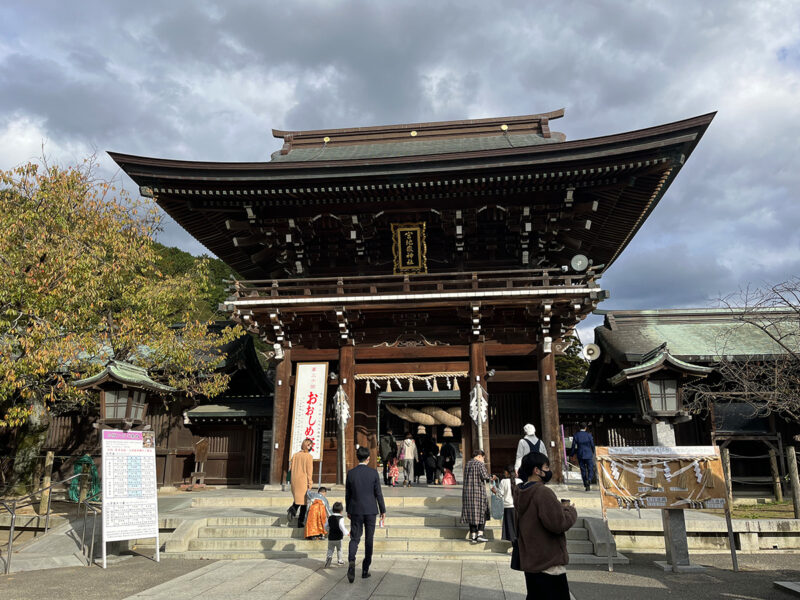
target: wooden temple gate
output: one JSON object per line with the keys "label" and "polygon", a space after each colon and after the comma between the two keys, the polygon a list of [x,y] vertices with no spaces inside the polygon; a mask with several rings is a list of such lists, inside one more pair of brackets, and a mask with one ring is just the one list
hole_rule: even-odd
{"label": "wooden temple gate", "polygon": [[[369,376],[390,377],[389,383],[414,377],[458,380],[461,398],[463,452],[468,457],[480,438],[474,421],[470,420],[469,393],[476,384],[488,390],[489,414],[496,412],[493,390],[512,390],[536,408],[526,412],[520,404],[502,419],[514,423],[513,430],[493,437],[489,420],[483,422],[481,435],[490,468],[497,454],[496,471],[512,461],[525,417],[532,416],[549,448],[555,471],[560,471],[563,446],[558,417],[554,356],[565,347],[560,340],[553,342],[549,331],[561,333],[593,308],[604,296],[591,270],[576,275],[557,268],[509,272],[361,277],[280,281],[238,281],[228,305],[254,327],[270,330],[275,339],[286,336],[290,328],[312,322],[315,340],[344,341],[338,348],[308,347],[301,333],[285,351],[277,369],[274,421],[274,440],[288,439],[295,369],[298,362],[323,361],[334,365],[330,387],[343,386],[350,401],[351,418],[345,432],[348,468],[354,466],[356,445],[370,447],[375,458],[377,447],[377,391],[365,392]],[[325,447],[323,474],[331,479],[336,476],[336,439],[328,432]],[[288,447],[278,443],[274,452],[272,481],[282,480],[288,465]],[[410,322],[398,323],[398,315],[406,315]]]}
{"label": "wooden temple gate", "polygon": [[[616,259],[659,201],[713,118],[713,114],[632,132],[572,142],[550,128],[550,121],[564,115],[563,110],[542,114],[500,118],[311,131],[272,131],[285,145],[265,163],[220,163],[167,160],[110,153],[123,170],[176,221],[242,276],[224,306],[237,321],[275,347],[276,365],[271,482],[280,482],[287,467],[290,419],[297,363],[322,360],[330,366],[329,396],[339,387],[346,391],[351,415],[345,433],[347,467],[354,465],[356,444],[376,449],[378,433],[377,393],[367,393],[365,375],[391,374],[400,380],[437,373],[446,378],[458,375],[465,456],[482,440],[493,472],[511,461],[523,424],[533,422],[547,445],[556,479],[560,478],[563,451],[556,392],[555,358],[571,330],[607,296],[596,281]],[[488,392],[489,417],[479,431],[469,416],[469,393],[479,384]],[[336,474],[334,424],[329,415],[323,465],[328,481]]]}

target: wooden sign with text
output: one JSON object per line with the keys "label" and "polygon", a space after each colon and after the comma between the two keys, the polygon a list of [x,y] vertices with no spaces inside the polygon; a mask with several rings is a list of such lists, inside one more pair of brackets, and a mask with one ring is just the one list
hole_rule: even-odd
{"label": "wooden sign with text", "polygon": [[726,505],[726,490],[719,450],[717,446],[689,446],[663,447],[650,446],[646,447],[596,447],[599,485],[604,508],[675,509],[724,509]]}
{"label": "wooden sign with text", "polygon": [[394,274],[415,273],[427,273],[426,222],[417,222],[413,223],[391,224],[394,265]]}

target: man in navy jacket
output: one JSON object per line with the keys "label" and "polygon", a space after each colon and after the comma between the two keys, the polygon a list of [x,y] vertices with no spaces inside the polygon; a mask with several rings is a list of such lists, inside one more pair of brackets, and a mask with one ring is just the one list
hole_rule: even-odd
{"label": "man in navy jacket", "polygon": [[358,547],[362,533],[365,533],[365,555],[362,564],[362,578],[370,577],[369,569],[373,552],[373,541],[377,514],[383,519],[386,511],[381,489],[380,478],[377,471],[368,466],[370,455],[369,449],[365,447],[358,447],[356,454],[359,465],[349,471],[346,478],[346,511],[351,524],[351,539],[349,545],[349,562],[347,575],[349,582],[353,583],[355,576],[355,563]]}
{"label": "man in navy jacket", "polygon": [[590,485],[594,475],[594,456],[595,446],[593,437],[587,430],[587,423],[583,422],[580,425],[580,430],[573,437],[573,441],[570,453],[571,457],[577,455],[583,481],[586,491],[590,491]]}

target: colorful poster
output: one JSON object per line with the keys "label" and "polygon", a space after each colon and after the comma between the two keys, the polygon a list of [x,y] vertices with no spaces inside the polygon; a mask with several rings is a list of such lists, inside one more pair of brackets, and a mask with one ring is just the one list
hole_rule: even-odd
{"label": "colorful poster", "polygon": [[103,550],[106,542],[155,537],[158,548],[158,524],[157,486],[154,433],[149,431],[102,430],[102,493],[103,497],[102,518]]}
{"label": "colorful poster", "polygon": [[321,460],[325,422],[325,411],[327,395],[328,363],[298,363],[295,378],[295,388],[290,457],[298,452],[304,439],[309,438],[314,442],[311,451],[314,460]]}

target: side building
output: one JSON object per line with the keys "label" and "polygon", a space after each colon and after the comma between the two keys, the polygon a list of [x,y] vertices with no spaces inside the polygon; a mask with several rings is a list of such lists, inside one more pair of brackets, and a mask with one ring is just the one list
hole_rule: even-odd
{"label": "side building", "polygon": [[[157,396],[148,397],[147,408],[138,426],[148,426],[155,432],[157,479],[158,486],[171,486],[188,482],[195,465],[194,456],[195,444],[203,439],[208,440],[208,458],[205,465],[206,483],[213,485],[248,485],[268,482],[271,456],[272,437],[273,383],[259,361],[252,336],[244,335],[222,348],[227,357],[220,369],[231,377],[226,392],[214,398],[202,398],[195,402],[179,395],[165,399]],[[97,405],[59,415],[52,418],[43,450],[55,452],[54,468],[61,478],[71,475],[75,460],[85,454],[91,455],[100,466],[100,441],[96,426],[99,416]]]}
{"label": "side building", "polygon": [[[800,445],[800,423],[783,415],[761,409],[755,403],[743,401],[744,391],[735,384],[723,384],[718,368],[721,360],[731,364],[777,364],[786,357],[786,352],[764,330],[748,322],[740,308],[618,311],[595,311],[604,316],[604,324],[595,329],[595,343],[600,347],[600,355],[591,365],[585,383],[587,390],[566,393],[584,397],[590,406],[599,407],[609,401],[630,411],[628,419],[621,419],[628,431],[623,438],[614,439],[613,434],[602,434],[607,427],[602,416],[583,415],[600,428],[600,442],[615,445],[646,445],[652,442],[652,428],[665,419],[675,423],[676,442],[680,445],[718,445],[730,448],[733,483],[741,489],[770,489],[772,485],[770,453],[774,453],[780,477],[786,477],[784,445]],[[691,397],[699,391],[708,395],[708,409],[698,414],[690,414]],[[796,314],[790,321],[796,324]]]}

